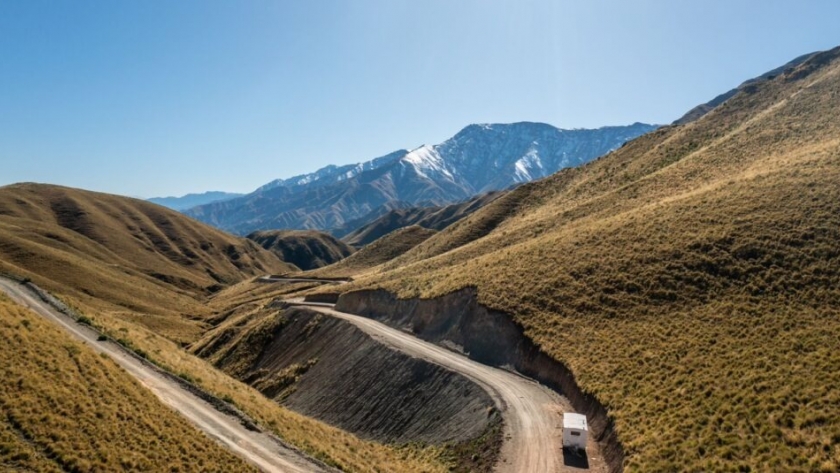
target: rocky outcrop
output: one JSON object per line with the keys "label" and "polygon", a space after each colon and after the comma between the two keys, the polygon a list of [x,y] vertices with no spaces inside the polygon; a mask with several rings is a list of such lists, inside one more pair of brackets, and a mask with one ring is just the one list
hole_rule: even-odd
{"label": "rocky outcrop", "polygon": [[523,329],[509,315],[489,309],[478,304],[475,289],[466,289],[433,299],[398,299],[392,294],[383,290],[348,292],[339,297],[335,310],[366,316],[401,329],[409,330],[421,338],[462,352],[472,359],[490,365],[511,368],[550,387],[568,398],[575,410],[586,415],[589,420],[591,430],[611,471],[619,472],[623,470],[624,452],[605,407],[593,396],[585,392],[577,385],[573,373],[564,365],[546,354],[523,333]]}

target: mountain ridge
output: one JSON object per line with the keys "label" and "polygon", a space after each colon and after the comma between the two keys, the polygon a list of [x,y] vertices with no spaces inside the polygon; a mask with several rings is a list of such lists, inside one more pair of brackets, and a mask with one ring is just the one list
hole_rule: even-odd
{"label": "mountain ridge", "polygon": [[736,87],[724,93],[717,96],[708,102],[699,105],[691,109],[681,117],[673,122],[674,125],[682,125],[687,124],[700,118],[727,100],[731,98],[739,92],[762,81],[769,80],[782,73],[795,67],[809,59],[819,52],[813,52],[799,56],[783,65],[766,72],[756,77],[746,80]]}
{"label": "mountain ridge", "polygon": [[251,194],[227,201],[204,205],[188,210],[187,215],[234,233],[244,234],[263,229],[305,229],[328,230],[364,216],[390,203],[399,201],[415,206],[444,205],[468,199],[480,193],[503,189],[546,176],[562,168],[579,165],[615,149],[627,141],[653,130],[658,126],[639,123],[590,129],[563,130],[544,123],[518,122],[509,124],[476,124],[465,127],[451,138],[438,145],[423,145],[410,151],[400,150],[372,160],[345,166],[327,166],[313,173],[272,181]]}
{"label": "mountain ridge", "polygon": [[343,241],[354,247],[362,247],[373,242],[379,238],[398,229],[412,225],[439,231],[467,216],[503,195],[505,191],[494,191],[474,197],[465,201],[444,206],[430,207],[413,207],[390,210],[374,220],[358,226],[354,231],[342,237]]}
{"label": "mountain ridge", "polygon": [[353,248],[344,242],[335,238],[329,234],[312,230],[271,230],[267,231],[258,231],[248,234],[246,238],[255,242],[265,249],[273,252],[283,261],[292,264],[305,271],[333,264],[349,256],[354,252]]}
{"label": "mountain ridge", "polygon": [[153,197],[145,200],[178,211],[182,211],[197,206],[227,200],[245,195],[241,193],[232,193],[220,191],[209,191],[201,193],[191,193],[181,196]]}

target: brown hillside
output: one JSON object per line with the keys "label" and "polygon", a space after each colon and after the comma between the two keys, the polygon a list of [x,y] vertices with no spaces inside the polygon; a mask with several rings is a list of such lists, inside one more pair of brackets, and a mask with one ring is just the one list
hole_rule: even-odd
{"label": "brown hillside", "polygon": [[414,225],[401,228],[382,237],[358,251],[349,257],[333,265],[311,272],[313,276],[343,277],[353,275],[390,261],[415,247],[437,233],[435,230],[428,229]]}
{"label": "brown hillside", "polygon": [[322,232],[311,230],[271,230],[253,232],[246,237],[264,248],[276,254],[280,259],[296,266],[302,270],[310,270],[329,265],[344,259],[355,251],[352,247],[330,235]]}
{"label": "brown hillside", "polygon": [[346,243],[355,247],[362,247],[395,230],[412,225],[417,225],[425,228],[439,231],[462,219],[505,194],[507,191],[497,191],[480,195],[466,201],[445,206],[427,207],[416,207],[391,210],[375,220],[362,226],[342,238]]}
{"label": "brown hillside", "polygon": [[480,303],[510,314],[544,350],[570,367],[583,389],[594,394],[608,409],[624,447],[627,471],[839,471],[840,462],[840,309],[840,48],[817,55],[775,78],[752,84],[695,122],[657,130],[592,163],[522,187],[422,243],[403,256],[356,279],[346,290],[377,287],[394,291],[404,298],[440,296],[468,286],[477,287]]}
{"label": "brown hillside", "polygon": [[176,212],[141,200],[62,187],[34,184],[17,184],[0,188],[0,270],[29,277],[47,289],[79,299],[95,307],[120,312],[152,328],[160,329],[177,339],[193,335],[196,330],[180,317],[185,314],[201,315],[204,310],[198,299],[222,287],[249,277],[268,273],[288,271],[291,267],[250,241],[234,237],[188,218]]}
{"label": "brown hillside", "polygon": [[[444,471],[447,461],[433,448],[398,448],[366,441],[318,421],[289,411],[182,349],[226,316],[212,300],[258,275],[296,270],[250,240],[233,237],[168,209],[135,199],[46,185],[20,184],[0,188],[0,271],[28,277],[80,310],[93,325],[164,369],[194,383],[221,399],[228,399],[265,428],[310,455],[332,465],[340,465],[347,471]],[[124,455],[129,469],[159,470],[159,464],[150,467],[142,453],[156,456],[185,445],[203,456],[180,471],[237,471],[236,465],[224,466],[221,458],[200,443],[206,438],[198,431],[161,430],[150,424],[157,443],[163,438],[172,445],[143,447],[141,453]],[[33,471],[49,471],[56,458],[80,458],[74,451],[78,442],[68,438],[65,414],[49,417],[43,403],[55,402],[48,388],[40,382],[32,389],[49,397],[40,400],[41,416],[25,418],[53,453],[49,458],[33,460]],[[80,402],[73,412],[84,419],[73,424],[83,426],[91,419],[99,427],[74,436],[93,447],[77,450],[95,456],[99,444],[116,424],[99,426],[97,417]],[[0,471],[8,465],[7,450],[14,458],[33,458],[39,453],[28,449],[19,435],[17,439],[0,423]],[[41,368],[17,362],[0,364],[10,383],[17,383],[18,365],[31,372],[35,378],[49,380]],[[137,410],[126,410],[134,420],[160,417],[153,408],[137,402]],[[41,342],[13,334],[15,351]],[[125,445],[114,446],[113,452],[121,452],[144,440],[126,437]],[[52,351],[46,351],[52,374],[59,360]],[[176,455],[173,466],[191,461],[191,454]],[[101,389],[120,389],[121,381]],[[76,470],[69,467],[63,471],[94,471],[90,467]],[[99,468],[95,471],[122,469],[118,466]],[[51,422],[39,426],[31,423],[45,419]],[[61,406],[73,396],[61,395]],[[72,388],[88,394],[85,385]],[[11,397],[0,395],[0,406]],[[67,353],[58,340],[55,346]],[[178,432],[183,438],[170,437]]]}
{"label": "brown hillside", "polygon": [[[402,449],[366,441],[318,421],[287,410],[182,349],[226,316],[211,300],[217,295],[231,291],[258,275],[296,270],[250,240],[233,237],[168,209],[139,200],[55,186],[20,184],[0,188],[0,271],[28,277],[80,310],[94,325],[159,366],[190,381],[218,397],[229,400],[269,430],[311,456],[350,471],[443,471],[447,462],[435,449]],[[236,471],[199,444],[204,435],[193,429],[190,435],[161,448],[142,447],[143,438],[126,440],[125,448],[140,446],[151,455],[170,455],[170,448],[191,444],[190,451],[207,454],[182,471]],[[78,458],[66,437],[66,421],[38,426],[38,434],[47,437],[43,446],[70,458]],[[53,378],[57,361],[38,364],[20,362],[37,387]],[[175,466],[190,460],[190,454],[175,453],[178,459],[160,460],[151,468],[141,454],[124,456],[131,464],[148,472],[169,461]],[[93,450],[78,449],[97,456],[95,445],[119,423],[84,432],[79,441],[89,442]],[[9,436],[0,424],[0,442],[9,441],[11,456],[39,454]],[[75,425],[98,424],[98,418],[80,403]],[[114,379],[113,390],[125,392],[124,380]],[[141,405],[132,418],[154,414]],[[0,462],[7,461],[5,443],[0,444]],[[35,463],[34,471],[49,470],[48,463]],[[168,437],[167,431],[153,430],[158,439]],[[0,311],[0,325],[9,317]],[[89,392],[84,386],[76,386],[81,393]],[[28,424],[45,417],[28,418]],[[110,471],[122,467],[97,468]],[[17,383],[17,376],[6,380]]]}
{"label": "brown hillside", "polygon": [[88,347],[75,341],[41,317],[12,302],[4,295],[0,295],[0,377],[0,471],[68,472],[119,471],[257,471],[242,460],[217,444],[161,403],[110,359],[98,356]]}

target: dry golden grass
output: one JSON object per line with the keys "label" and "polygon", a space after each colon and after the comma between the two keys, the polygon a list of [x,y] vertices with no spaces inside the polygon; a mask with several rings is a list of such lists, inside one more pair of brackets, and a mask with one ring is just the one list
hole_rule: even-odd
{"label": "dry golden grass", "polygon": [[[183,346],[199,338],[217,318],[225,317],[209,299],[213,294],[231,293],[230,304],[247,304],[247,293],[238,301],[236,282],[268,273],[283,273],[295,269],[252,242],[229,235],[164,208],[133,199],[53,186],[23,184],[0,187],[0,271],[28,277],[89,317],[94,324],[168,370],[194,382],[210,392],[233,403],[288,442],[319,459],[351,471],[445,471],[446,465],[436,450],[400,449],[365,441],[320,422],[298,415],[266,399],[263,395],[183,350]],[[142,412],[149,404],[139,403],[134,419],[156,416],[156,411]],[[62,435],[56,425],[45,424],[44,435]],[[182,441],[197,443],[205,438],[196,430],[193,438]],[[86,438],[96,446],[96,431]],[[7,430],[0,430],[0,438],[6,439]],[[13,369],[6,366],[5,357],[0,369]],[[221,467],[210,470],[230,471]],[[37,387],[49,392],[46,385]],[[172,461],[180,461],[177,453]]]}
{"label": "dry golden grass", "polygon": [[86,306],[130,317],[135,322],[181,341],[190,341],[205,328],[199,321],[207,313],[200,300],[213,291],[248,277],[273,272],[283,272],[292,268],[251,241],[234,237],[188,218],[174,211],[135,199],[60,187],[34,184],[18,184],[0,188],[0,271],[26,276],[48,290],[80,299]]}
{"label": "dry golden grass", "polygon": [[513,315],[537,343],[572,369],[580,385],[606,405],[625,448],[627,471],[838,471],[840,465],[840,245],[840,49],[818,56],[789,73],[745,91],[692,125],[659,129],[594,162],[520,188],[428,240],[388,264],[361,272],[345,290],[380,287],[406,297],[433,297],[469,286],[477,286],[480,302]]}
{"label": "dry golden grass", "polygon": [[[268,300],[300,292],[315,287],[321,287],[320,283],[261,283],[251,279],[228,287],[214,295],[209,302],[209,306],[216,314],[214,322],[223,319],[227,320],[230,314],[244,308],[262,306]],[[218,326],[217,322],[214,327]]]}
{"label": "dry golden grass", "polygon": [[257,471],[242,460],[199,432],[186,421],[166,407],[108,358],[101,357],[86,346],[75,341],[39,316],[0,295],[0,358],[3,362],[0,372],[0,469],[7,471],[79,472],[112,471]]}
{"label": "dry golden grass", "polygon": [[319,277],[341,277],[353,275],[385,263],[403,254],[435,235],[437,231],[415,225],[411,225],[394,231],[383,236],[369,244],[347,258],[327,267],[309,272],[308,275]]}
{"label": "dry golden grass", "polygon": [[268,230],[252,232],[246,237],[264,248],[276,254],[280,259],[296,266],[302,270],[313,270],[340,261],[353,253],[355,249],[344,242],[327,233],[311,230]]}
{"label": "dry golden grass", "polygon": [[[146,354],[151,361],[168,370],[194,382],[209,392],[234,404],[264,427],[268,428],[286,441],[314,457],[346,471],[359,472],[387,472],[394,471],[439,472],[448,470],[448,463],[440,449],[430,448],[400,448],[362,440],[353,435],[319,421],[300,415],[275,403],[251,387],[227,375],[207,362],[181,349],[177,344],[142,327],[130,324],[124,320],[105,313],[90,316],[93,324],[104,329],[113,338],[127,340],[136,349]],[[227,316],[231,322],[256,310],[262,310],[264,303],[244,303]]]}

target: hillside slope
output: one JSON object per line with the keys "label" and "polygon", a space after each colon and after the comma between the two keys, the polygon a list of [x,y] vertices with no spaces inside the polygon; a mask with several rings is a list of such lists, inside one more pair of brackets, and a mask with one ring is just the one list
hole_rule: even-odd
{"label": "hillside slope", "polygon": [[624,448],[627,471],[837,471],[840,466],[840,393],[834,388],[840,381],[840,225],[840,48],[818,54],[776,77],[750,85],[693,123],[659,129],[596,161],[519,188],[422,243],[390,264],[358,277],[345,290],[384,288],[404,298],[441,296],[465,287],[475,287],[481,304],[511,315],[543,350],[570,367],[584,391],[594,394],[608,409]]}
{"label": "hillside slope", "polygon": [[41,317],[14,303],[3,294],[0,298],[0,357],[3,361],[0,379],[0,470],[51,472],[76,471],[256,471],[255,469],[201,433],[154,397],[110,359],[101,357],[83,344],[75,341]]}
{"label": "hillside slope", "polygon": [[682,125],[687,124],[700,118],[716,107],[735,95],[740,91],[746,89],[755,84],[772,78],[784,72],[797,66],[808,59],[816,53],[810,53],[798,57],[779,67],[765,73],[759,76],[748,80],[742,83],[737,87],[717,96],[708,102],[699,105],[695,107],[678,119],[674,121],[673,125]]}
{"label": "hillside slope", "polygon": [[353,253],[354,249],[343,241],[339,240],[328,234],[316,231],[288,230],[268,230],[264,231],[253,232],[246,237],[275,254],[284,261],[293,264],[302,270],[310,270],[329,265],[342,260]]}
{"label": "hillside slope", "polygon": [[339,167],[330,166],[311,174],[273,182],[246,196],[224,202],[197,207],[188,211],[188,215],[226,230],[242,234],[256,230],[274,228],[328,230],[367,216],[395,203],[417,206],[442,205],[461,201],[482,193],[504,189],[548,175],[560,169],[589,161],[656,127],[640,123],[589,130],[584,129],[564,130],[542,123],[522,123],[470,125],[445,142],[432,146],[425,145],[410,151],[401,150],[380,158],[355,165]]}
{"label": "hillside slope", "polygon": [[411,225],[406,227],[400,228],[381,237],[362,248],[347,258],[334,264],[311,272],[310,275],[318,277],[347,277],[388,262],[409,251],[437,233],[435,230],[425,228],[415,225]]}
{"label": "hillside slope", "polygon": [[178,339],[195,333],[195,324],[183,319],[184,314],[200,315],[205,311],[199,299],[222,287],[250,277],[272,272],[284,272],[293,268],[251,241],[234,237],[188,218],[177,212],[140,200],[61,187],[36,184],[16,184],[0,188],[0,270],[30,278],[51,291],[78,299],[91,306],[110,311],[132,313],[131,319]]}
{"label": "hillside slope", "polygon": [[[348,471],[446,471],[448,461],[436,450],[419,447],[408,450],[366,441],[318,421],[287,410],[182,349],[226,316],[228,309],[213,305],[213,297],[260,275],[296,270],[250,240],[236,238],[168,209],[140,200],[48,185],[20,184],[0,188],[0,271],[26,277],[50,291],[112,339],[164,369],[222,399],[228,399],[262,426],[311,456],[332,465],[341,465]],[[47,460],[53,461],[60,451],[75,459],[78,440],[90,443],[91,449],[77,449],[95,456],[111,428],[130,418],[152,429],[137,442],[169,443],[181,453],[173,467],[190,461],[192,451],[208,454],[183,470],[236,471],[236,466],[214,466],[215,453],[197,443],[204,435],[193,429],[193,438],[166,438],[177,431],[142,422],[143,418],[168,419],[141,402],[134,411],[126,407],[119,423],[104,426],[86,404],[66,404],[77,394],[56,396],[41,382],[31,388],[45,395],[39,416],[25,420],[56,448]],[[15,356],[1,357],[0,370],[7,374],[6,382],[18,383],[18,366],[28,371],[48,381],[64,363],[49,350],[42,359],[28,351],[41,342],[12,333],[8,347],[30,355],[27,362],[13,362]],[[162,450],[171,454],[169,446],[149,445],[134,455],[116,444],[112,450],[121,453],[128,465],[110,465],[104,470],[129,469],[158,470],[163,461],[150,463],[142,458],[145,449],[153,456]],[[70,412],[86,418],[68,427],[64,416]],[[13,451],[31,455],[20,442],[12,439]],[[72,428],[87,428],[88,419],[94,424],[90,431],[68,433]],[[52,340],[59,352],[69,352],[60,340]],[[56,405],[60,415],[51,417],[43,413]],[[107,388],[117,389],[121,381],[109,378]],[[9,386],[9,392],[28,393],[16,384]],[[5,445],[0,445],[0,462],[7,461]],[[6,434],[0,424],[0,441],[6,442]],[[84,384],[71,388],[88,394]],[[50,470],[41,462],[33,471]],[[3,395],[0,404],[13,398]],[[136,434],[126,427],[125,435]]]}
{"label": "hillside slope", "polygon": [[495,191],[475,197],[466,201],[445,206],[431,207],[416,207],[391,210],[375,220],[360,227],[342,238],[346,243],[355,247],[362,247],[389,233],[401,228],[412,225],[416,225],[426,228],[440,231],[455,222],[469,215],[504,194],[504,191]]}

